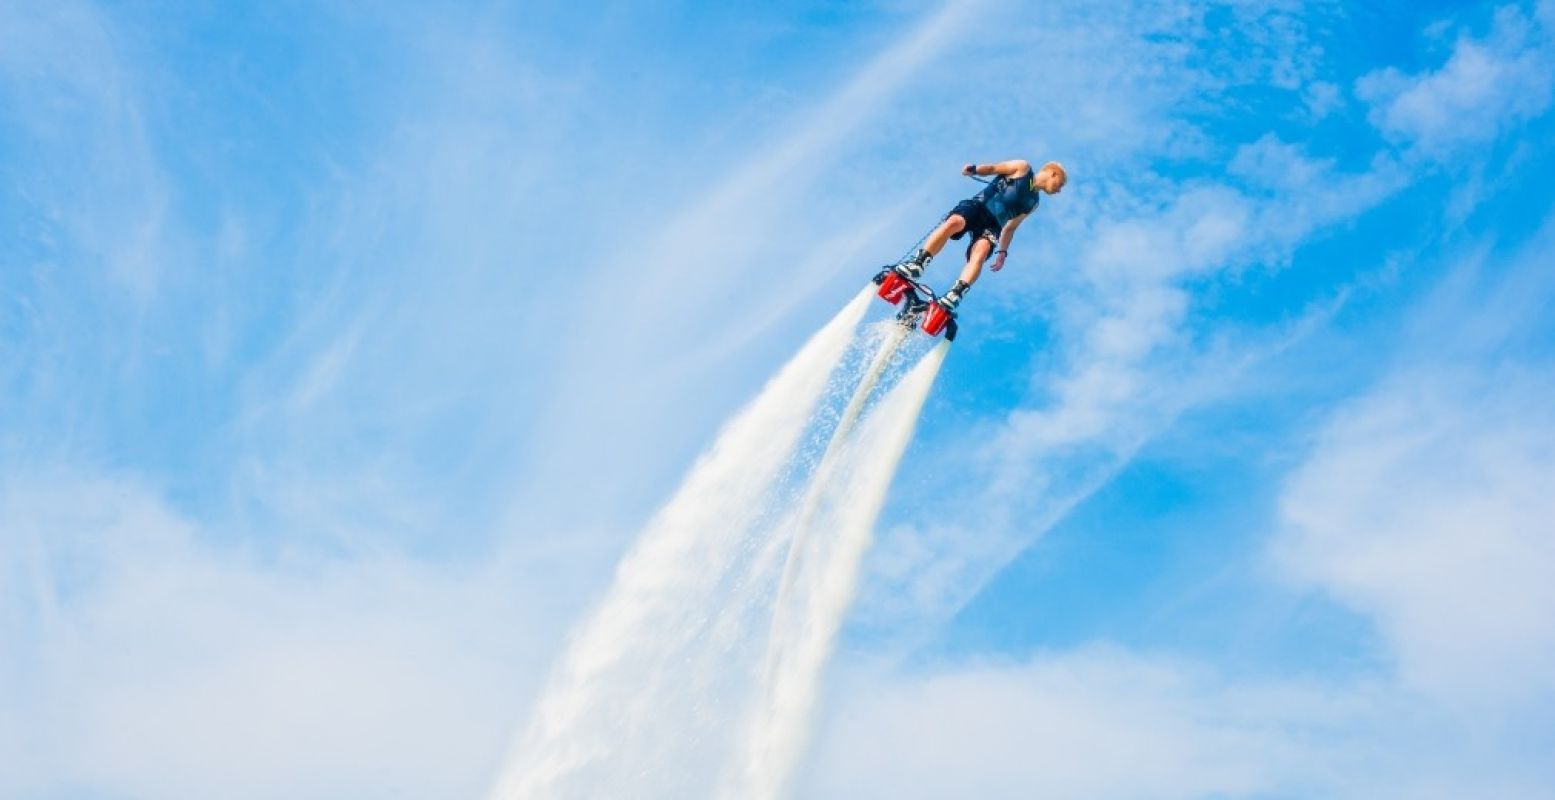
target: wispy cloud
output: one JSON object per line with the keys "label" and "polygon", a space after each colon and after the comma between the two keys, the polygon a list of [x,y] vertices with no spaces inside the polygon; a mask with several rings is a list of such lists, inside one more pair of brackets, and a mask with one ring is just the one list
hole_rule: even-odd
{"label": "wispy cloud", "polygon": [[1449,57],[1439,68],[1412,75],[1391,67],[1364,76],[1356,86],[1358,96],[1372,106],[1371,119],[1378,128],[1394,139],[1415,145],[1426,154],[1439,157],[1449,154],[1453,148],[1488,141],[1511,126],[1540,114],[1550,105],[1555,86],[1555,34],[1549,23],[1549,3],[1545,2],[1536,11],[1511,4],[1497,9],[1490,32],[1481,38],[1465,32],[1459,36]]}
{"label": "wispy cloud", "polygon": [[[1511,265],[1488,273],[1469,260],[1424,304],[1412,327],[1417,338],[1393,373],[1371,391],[1343,407],[1322,431],[1310,460],[1291,476],[1281,503],[1285,529],[1279,541],[1278,564],[1289,576],[1374,619],[1396,654],[1402,679],[1411,687],[1468,713],[1468,718],[1495,730],[1502,715],[1555,714],[1555,624],[1550,623],[1555,596],[1544,577],[1555,567],[1555,511],[1550,500],[1555,483],[1555,420],[1547,410],[1549,353],[1522,338],[1555,301],[1546,263],[1555,223],[1548,223]],[[1449,327],[1465,336],[1442,336]]]}
{"label": "wispy cloud", "polygon": [[73,249],[73,267],[89,271],[84,278],[102,280],[144,305],[156,289],[168,255],[167,226],[171,191],[147,129],[142,91],[124,54],[125,44],[116,34],[113,19],[90,4],[70,0],[31,10],[12,3],[0,8],[0,70],[20,135],[12,140],[39,161],[59,165],[49,180],[23,183],[22,211],[38,226],[33,235]]}

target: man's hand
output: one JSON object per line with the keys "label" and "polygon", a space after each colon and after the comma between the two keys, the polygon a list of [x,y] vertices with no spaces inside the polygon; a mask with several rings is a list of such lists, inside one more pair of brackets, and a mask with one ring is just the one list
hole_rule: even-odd
{"label": "man's hand", "polygon": [[1007,254],[1007,250],[1000,250],[995,253],[994,261],[990,264],[990,269],[995,272],[999,271],[1003,268]]}
{"label": "man's hand", "polygon": [[962,174],[965,176],[971,176],[976,174],[976,165],[972,163],[966,163],[962,169]]}

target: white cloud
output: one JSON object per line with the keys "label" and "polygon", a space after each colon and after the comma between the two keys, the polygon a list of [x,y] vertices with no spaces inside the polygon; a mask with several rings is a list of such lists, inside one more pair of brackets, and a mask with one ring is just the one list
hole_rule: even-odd
{"label": "white cloud", "polygon": [[1555,389],[1544,368],[1508,366],[1481,371],[1450,367],[1410,369],[1341,412],[1322,435],[1315,455],[1294,476],[1281,505],[1288,529],[1280,561],[1293,577],[1322,589],[1377,622],[1398,653],[1400,669],[1410,685],[1445,700],[1497,710],[1534,699],[1555,706],[1555,570],[1555,414],[1548,402]]}
{"label": "white cloud", "polygon": [[1205,663],[1093,644],[1066,652],[1041,654],[1016,663],[958,665],[897,674],[866,667],[840,677],[816,757],[800,785],[800,797],[1123,798],[1282,797],[1545,798],[1555,779],[1543,756],[1551,737],[1537,729],[1486,738],[1482,732],[1465,731],[1454,717],[1384,677],[1331,680],[1230,676]]}
{"label": "white cloud", "polygon": [[824,741],[808,797],[984,798],[1051,797],[1082,798],[1243,796],[1301,785],[1299,744],[1283,733],[1270,708],[1333,711],[1319,691],[1231,688],[1186,666],[1100,647],[1014,665],[978,666],[848,688]]}
{"label": "white cloud", "polygon": [[804,797],[955,797],[1176,798],[1276,796],[1455,798],[1470,796],[1532,798],[1544,796],[1543,767],[1532,759],[1490,756],[1411,695],[1382,681],[1321,682],[1284,679],[1230,678],[1201,663],[1104,646],[1087,646],[1071,652],[1039,655],[1023,662],[941,668],[910,675],[851,674],[841,686],[817,758],[802,787]]}
{"label": "white cloud", "polygon": [[1549,108],[1555,86],[1555,27],[1549,26],[1547,2],[1532,19],[1517,6],[1502,6],[1495,15],[1493,28],[1485,38],[1460,37],[1447,61],[1437,70],[1409,76],[1392,67],[1365,76],[1357,83],[1357,95],[1372,106],[1370,121],[1391,137],[1413,143],[1427,153],[1441,156],[1460,146],[1488,141],[1517,123],[1542,114]]}
{"label": "white cloud", "polygon": [[1308,118],[1314,121],[1322,120],[1328,117],[1343,105],[1345,100],[1338,85],[1325,81],[1312,81],[1303,92],[1302,98]]}
{"label": "white cloud", "polygon": [[1373,390],[1340,408],[1321,430],[1309,460],[1292,475],[1280,503],[1284,530],[1276,549],[1278,567],[1299,584],[1319,590],[1374,620],[1393,651],[1405,684],[1461,711],[1467,724],[1494,729],[1503,717],[1532,712],[1555,716],[1555,560],[1555,411],[1548,359],[1535,343],[1548,334],[1548,310],[1555,297],[1547,262],[1555,221],[1551,220],[1508,262],[1487,263],[1480,254],[1458,267],[1411,314],[1402,364]]}
{"label": "white cloud", "polygon": [[501,755],[514,713],[533,686],[579,595],[578,576],[563,568],[576,554],[509,554],[484,565],[445,563],[388,555],[347,558],[292,553],[262,557],[186,520],[133,480],[45,472],[0,477],[0,687],[1,795],[30,798],[74,791],[168,798],[251,797],[453,797],[478,795]]}

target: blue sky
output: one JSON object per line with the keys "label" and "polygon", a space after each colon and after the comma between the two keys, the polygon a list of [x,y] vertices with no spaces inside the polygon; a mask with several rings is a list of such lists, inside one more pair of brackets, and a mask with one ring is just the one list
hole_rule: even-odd
{"label": "blue sky", "polygon": [[24,797],[478,796],[568,627],[608,581],[616,559],[720,425],[878,265],[897,256],[972,186],[956,173],[965,160],[1061,159],[1072,183],[1021,230],[1006,270],[979,283],[887,507],[797,792],[802,796],[1548,796],[1554,716],[1555,418],[1551,413],[1555,8],[1548,2],[1464,3],[804,3],[284,3],[211,5],[0,1],[0,753],[0,795]]}

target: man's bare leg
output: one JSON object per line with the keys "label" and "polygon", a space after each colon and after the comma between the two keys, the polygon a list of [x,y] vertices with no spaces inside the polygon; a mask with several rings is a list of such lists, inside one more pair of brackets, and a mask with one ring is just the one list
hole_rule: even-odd
{"label": "man's bare leg", "polygon": [[930,233],[919,250],[905,262],[895,269],[914,279],[919,278],[930,260],[941,251],[950,238],[965,229],[966,223],[964,218],[956,214],[951,214]]}
{"label": "man's bare leg", "polygon": [[964,218],[957,214],[951,214],[932,232],[925,241],[922,249],[928,252],[930,256],[936,256],[944,247],[951,237],[961,232],[967,226]]}
{"label": "man's bare leg", "polygon": [[941,305],[950,310],[954,310],[970,287],[976,282],[993,248],[993,243],[986,238],[980,238],[972,245],[967,262],[958,280],[941,297]]}
{"label": "man's bare leg", "polygon": [[991,255],[994,245],[988,238],[982,238],[973,244],[969,258],[960,276],[960,282],[969,287],[974,284],[979,278],[987,258]]}

